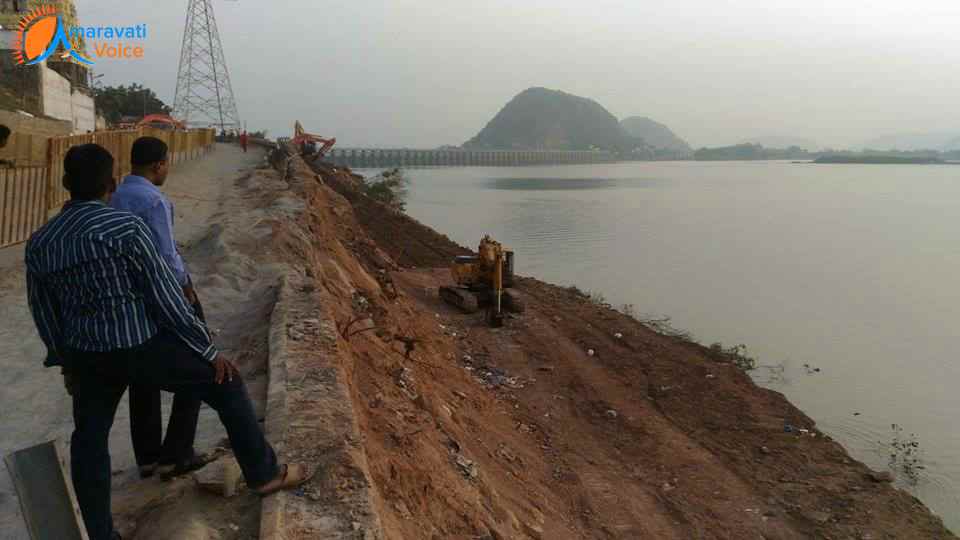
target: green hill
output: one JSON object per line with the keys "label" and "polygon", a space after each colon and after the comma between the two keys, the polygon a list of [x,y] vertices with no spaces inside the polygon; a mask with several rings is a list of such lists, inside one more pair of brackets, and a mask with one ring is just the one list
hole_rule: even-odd
{"label": "green hill", "polygon": [[641,139],[648,145],[659,150],[667,150],[684,153],[689,153],[693,151],[688,143],[677,135],[665,125],[646,117],[632,116],[621,121],[621,126],[628,135]]}
{"label": "green hill", "polygon": [[633,149],[639,144],[622,130],[616,118],[596,101],[559,91],[542,88],[530,88],[517,95],[473,138],[464,144],[465,148],[587,150],[594,148],[622,153]]}

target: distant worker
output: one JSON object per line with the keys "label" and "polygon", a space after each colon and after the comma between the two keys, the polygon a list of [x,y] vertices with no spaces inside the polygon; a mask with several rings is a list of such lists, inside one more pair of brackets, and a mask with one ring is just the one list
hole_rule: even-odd
{"label": "distant worker", "polygon": [[262,433],[245,385],[234,363],[214,345],[205,325],[193,314],[175,276],[156,249],[152,233],[139,217],[108,207],[106,201],[115,182],[113,176],[114,159],[107,150],[94,143],[72,147],[65,156],[63,184],[72,197],[58,214],[33,234],[27,244],[25,254],[28,301],[39,334],[51,355],[64,360],[72,378],[74,430],[70,446],[72,479],[89,540],[118,540],[111,514],[111,467],[108,440],[117,407],[128,384],[154,386],[202,400],[217,411],[248,486],[260,496],[304,484],[311,476],[302,464],[279,465],[274,451]]}
{"label": "distant worker", "polygon": [[[12,133],[10,129],[6,125],[0,124],[0,149],[6,147]],[[8,160],[0,159],[0,166],[14,167],[15,165],[13,161]]]}
{"label": "distant worker", "polygon": [[[141,137],[133,143],[131,153],[132,172],[124,180],[110,199],[110,207],[130,212],[143,220],[151,231],[158,251],[174,274],[195,315],[205,324],[203,310],[182,257],[177,248],[174,235],[174,206],[160,190],[169,175],[168,146],[162,140],[152,137]],[[163,476],[177,476],[202,467],[206,463],[196,455],[193,449],[201,401],[181,393],[175,397],[165,440],[162,429],[161,393],[159,388],[134,384],[129,389],[131,438],[141,477],[146,478],[157,472]]]}
{"label": "distant worker", "polygon": [[248,148],[249,137],[245,129],[241,134],[239,138],[241,147],[244,153],[246,153]]}

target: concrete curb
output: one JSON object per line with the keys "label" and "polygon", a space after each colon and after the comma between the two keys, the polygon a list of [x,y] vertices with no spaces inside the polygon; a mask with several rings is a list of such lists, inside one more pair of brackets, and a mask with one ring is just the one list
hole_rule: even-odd
{"label": "concrete curb", "polygon": [[[286,368],[288,307],[287,303],[291,293],[287,275],[281,274],[273,311],[270,318],[267,398],[265,410],[264,432],[267,438],[281,459],[285,448],[285,436],[287,424],[287,372]],[[266,540],[279,540],[283,538],[283,519],[286,500],[286,493],[280,492],[263,498],[261,508],[261,521],[259,538]]]}

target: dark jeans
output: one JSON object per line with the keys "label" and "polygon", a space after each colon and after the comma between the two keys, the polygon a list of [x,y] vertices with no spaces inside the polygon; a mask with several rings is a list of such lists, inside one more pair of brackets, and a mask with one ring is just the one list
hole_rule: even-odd
{"label": "dark jeans", "polygon": [[162,427],[162,402],[160,389],[153,386],[134,384],[129,387],[130,421],[131,438],[137,465],[142,466],[157,464],[163,465],[188,463],[194,455],[194,444],[202,402],[194,397],[186,394],[175,395],[165,438]]}
{"label": "dark jeans", "polygon": [[113,530],[111,511],[111,470],[108,439],[118,403],[129,384],[146,384],[201,400],[217,411],[248,485],[252,488],[260,487],[276,477],[279,471],[276,455],[262,433],[245,386],[240,377],[216,385],[214,367],[172,335],[162,332],[138,347],[102,353],[72,351],[69,356],[73,378],[73,403],[75,427],[71,444],[71,462],[74,487],[90,540],[110,540]]}
{"label": "dark jeans", "polygon": [[[194,444],[202,401],[188,394],[175,395],[165,438],[163,434],[162,423],[161,391],[158,387],[150,385],[131,384],[129,388],[130,422],[131,437],[137,465],[141,467],[154,464],[169,465],[185,464],[194,457]],[[206,322],[202,307],[198,301],[192,307],[195,313],[201,321]]]}

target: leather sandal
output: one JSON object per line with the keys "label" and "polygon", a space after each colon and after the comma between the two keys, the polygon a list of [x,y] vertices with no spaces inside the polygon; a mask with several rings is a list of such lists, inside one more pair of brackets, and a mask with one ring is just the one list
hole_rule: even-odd
{"label": "leather sandal", "polygon": [[[262,498],[280,491],[293,489],[302,485],[312,479],[314,472],[310,471],[302,464],[283,464],[282,471],[281,481],[269,488],[261,488],[253,490]],[[269,484],[277,479],[273,479]]]}

